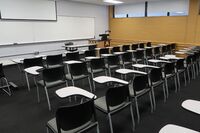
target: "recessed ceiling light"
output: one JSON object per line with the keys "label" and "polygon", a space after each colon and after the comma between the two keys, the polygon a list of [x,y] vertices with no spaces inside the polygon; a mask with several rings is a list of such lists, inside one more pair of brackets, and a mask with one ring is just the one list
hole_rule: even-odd
{"label": "recessed ceiling light", "polygon": [[104,0],[104,2],[114,4],[119,4],[124,3],[122,1],[114,0]]}

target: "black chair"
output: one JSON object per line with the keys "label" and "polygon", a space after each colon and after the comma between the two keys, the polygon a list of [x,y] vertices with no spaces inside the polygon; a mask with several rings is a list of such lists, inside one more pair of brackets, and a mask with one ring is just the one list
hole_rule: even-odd
{"label": "black chair", "polygon": [[176,49],[176,43],[172,43],[171,45],[171,49],[173,53]]}
{"label": "black chair", "polygon": [[107,57],[107,61],[106,68],[108,69],[108,73],[110,77],[112,74],[111,75],[112,71],[113,71],[117,69],[121,68],[120,59],[118,55],[112,55]]}
{"label": "black chair", "polygon": [[96,116],[94,105],[94,99],[92,99],[80,104],[78,104],[70,106],[61,107],[57,109],[56,113],[56,117],[47,122],[46,128],[47,126],[47,132],[49,133],[49,129],[50,130],[54,133],[65,133],[63,132],[70,133],[79,133],[88,131],[88,130],[93,128],[96,127],[96,129],[97,133],[99,133],[99,126]]}
{"label": "black chair", "polygon": [[108,115],[110,128],[111,133],[113,133],[113,129],[111,116],[121,111],[125,108],[129,106],[131,114],[132,121],[133,125],[133,132],[135,128],[135,125],[133,113],[132,108],[132,103],[130,101],[129,90],[128,85],[122,85],[124,86],[119,86],[111,88],[108,89],[105,96],[101,97],[96,100],[95,101],[95,105],[97,109],[104,113]]}
{"label": "black chair", "polygon": [[93,84],[94,90],[95,92],[95,87],[96,89],[95,84],[95,83],[93,79],[94,78],[94,74],[96,74],[100,73],[105,72],[105,75],[107,75],[105,64],[104,59],[102,58],[98,58],[96,59],[92,59],[90,62],[90,67],[89,72],[91,73]]}
{"label": "black chair", "polygon": [[178,82],[179,88],[180,90],[180,74],[183,73],[184,75],[184,79],[185,85],[186,87],[186,69],[184,65],[184,61],[186,60],[183,59],[179,59],[178,61],[177,59],[176,66],[176,70]]}
{"label": "black chair", "polygon": [[153,58],[153,48],[146,48],[146,55],[145,60],[146,58],[146,62],[148,65],[148,60]]}
{"label": "black chair", "polygon": [[161,47],[162,53],[163,56],[167,54],[167,46],[163,46]]}
{"label": "black chair", "polygon": [[[43,61],[42,57],[37,57],[39,58],[28,58],[23,60],[23,67],[24,69],[36,66],[40,66],[43,67],[44,65],[43,66]],[[25,77],[27,82],[28,90],[29,91],[30,91],[30,87],[29,83],[28,72],[27,74],[24,70],[25,74]],[[34,77],[34,81],[36,81],[35,76]],[[36,85],[37,89],[38,91],[38,88]]]}
{"label": "black chair", "polygon": [[130,50],[130,45],[123,45],[122,47],[122,51],[124,51],[124,52],[128,50]]}
{"label": "black chair", "polygon": [[164,75],[166,87],[166,92],[167,98],[169,93],[168,90],[168,79],[172,78],[173,77],[174,78],[175,88],[176,93],[177,91],[178,86],[177,88],[178,84],[177,86],[177,81],[175,69],[175,62],[171,62],[169,63],[165,63],[164,66]]}
{"label": "black chair", "polygon": [[144,52],[146,51],[142,50],[138,50],[132,54],[134,54],[134,60],[136,63],[143,62],[144,64]]}
{"label": "black chair", "polygon": [[192,78],[194,74],[194,71],[192,65],[192,55],[188,55],[186,58],[186,67],[188,79],[189,83],[191,80],[190,71],[192,74]]}
{"label": "black chair", "polygon": [[43,61],[42,57],[37,57],[39,58],[28,58],[23,60],[23,65],[24,69],[27,68],[35,66],[42,66],[43,68]]}
{"label": "black chair", "polygon": [[121,50],[119,46],[114,47],[112,48],[112,52],[120,52]]}
{"label": "black chair", "polygon": [[131,46],[132,50],[136,50],[138,48],[138,44],[132,44]]}
{"label": "black chair", "polygon": [[56,67],[63,66],[63,59],[62,54],[57,54],[59,55],[50,55],[46,57],[46,66],[47,68],[51,68]]}
{"label": "black chair", "polygon": [[151,42],[147,42],[146,46],[149,47],[153,46],[152,45]]}
{"label": "black chair", "polygon": [[93,56],[94,58],[96,55],[96,50],[87,50],[84,52],[84,56],[87,57]]}
{"label": "black chair", "polygon": [[65,44],[65,50],[68,51],[73,52],[78,50],[78,48],[76,47],[69,47],[75,44],[72,42],[68,42],[66,43]]}
{"label": "black chair", "polygon": [[70,52],[66,53],[66,60],[80,60],[80,56],[78,51],[74,52]]}
{"label": "black chair", "polygon": [[127,52],[123,54],[122,55],[122,60],[123,68],[131,68],[133,63],[133,59],[132,54],[131,52]]}
{"label": "black chair", "polygon": [[163,91],[164,97],[164,103],[166,100],[166,92],[165,87],[164,78],[162,74],[162,68],[154,68],[151,70],[150,71],[149,75],[150,79],[149,77],[150,81],[150,86],[152,90],[152,93],[154,105],[154,109],[156,109],[156,105],[155,98],[154,89],[160,85],[162,84]]}
{"label": "black chair", "polygon": [[93,92],[91,84],[89,72],[88,71],[86,62],[83,62],[79,63],[69,64],[69,72],[71,73],[66,75],[66,79],[71,81],[73,86],[75,86],[75,81],[78,80],[84,79],[87,78],[89,83],[90,91]]}
{"label": "black chair", "polygon": [[143,43],[139,43],[138,47],[139,45],[139,48],[144,48],[145,46],[145,44]]}
{"label": "black chair", "polygon": [[63,85],[68,86],[66,80],[64,69],[64,66],[60,66],[62,67],[48,68],[44,69],[41,71],[42,75],[42,80],[38,81],[38,84],[43,87],[44,87],[45,92],[46,94],[49,110],[51,110],[51,106],[48,93],[48,89],[59,86]]}
{"label": "black chair", "polygon": [[148,75],[143,75],[139,76],[136,76],[134,79],[132,85],[133,83],[133,88],[130,88],[130,95],[132,99],[134,99],[136,109],[138,121],[138,124],[140,120],[140,116],[138,104],[138,99],[143,96],[147,94],[149,94],[151,107],[151,112],[153,112],[153,102],[151,89],[149,85],[148,79]]}
{"label": "black chair", "polygon": [[[10,97],[11,95],[11,93],[10,86],[6,77],[5,76],[3,68],[3,66],[4,65],[0,64],[0,79],[2,84],[3,84],[3,79],[5,81],[5,85],[3,85],[1,87],[5,93],[7,93]],[[3,88],[7,88],[7,90],[5,89]]]}
{"label": "black chair", "polygon": [[165,47],[167,47],[167,54],[172,54],[172,52],[171,45],[169,44]]}
{"label": "black chair", "polygon": [[154,53],[153,54],[154,58],[156,58],[160,56],[160,47],[158,46],[154,48]]}
{"label": "black chair", "polygon": [[99,54],[101,57],[101,54],[109,54],[109,48],[102,48],[99,50]]}

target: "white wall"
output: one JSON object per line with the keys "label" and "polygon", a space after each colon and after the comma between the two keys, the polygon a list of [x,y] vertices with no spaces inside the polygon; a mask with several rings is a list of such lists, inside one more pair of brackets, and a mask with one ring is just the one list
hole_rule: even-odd
{"label": "white wall", "polygon": [[[108,7],[104,6],[100,6],[96,5],[79,3],[65,1],[59,0],[61,1],[57,1],[57,14],[58,16],[62,15],[66,16],[91,17],[95,17],[95,37],[98,38],[98,35],[105,32],[108,28]],[[63,52],[61,45],[62,47],[64,44],[64,42],[45,42],[47,43],[30,44],[16,45],[4,46],[0,47],[0,57],[20,54],[32,53],[36,51],[40,51],[40,53],[47,54],[55,54],[53,53]],[[88,41],[86,40],[79,41],[81,40],[77,41],[74,41],[76,45],[77,44],[84,43],[88,43]],[[60,51],[55,52],[51,52],[51,50],[60,50]],[[17,58],[12,56],[13,57],[5,57],[8,58]],[[30,56],[30,54],[27,54],[27,56]]]}

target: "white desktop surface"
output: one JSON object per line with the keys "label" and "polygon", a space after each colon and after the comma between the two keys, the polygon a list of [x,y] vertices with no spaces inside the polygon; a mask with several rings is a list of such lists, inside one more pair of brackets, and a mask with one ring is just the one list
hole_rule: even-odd
{"label": "white desktop surface", "polygon": [[19,63],[23,63],[23,60],[25,59],[21,58],[15,58],[17,59],[12,59],[13,62],[19,64]]}
{"label": "white desktop surface", "polygon": [[103,84],[103,83],[114,82],[125,84],[128,84],[128,82],[117,78],[106,76],[100,76],[92,79],[95,81],[95,82]]}
{"label": "white desktop surface", "polygon": [[97,45],[95,44],[76,44],[74,45],[67,45],[62,47],[66,47],[71,48],[76,48],[87,47]]}
{"label": "white desktop surface", "polygon": [[138,68],[159,68],[159,67],[151,65],[141,64],[134,64],[131,66]]}
{"label": "white desktop surface", "polygon": [[65,87],[60,89],[55,92],[60,98],[64,98],[69,97],[75,95],[81,95],[91,99],[94,98],[96,99],[98,97],[92,93],[89,92],[83,89],[73,86],[68,86],[70,87]]}
{"label": "white desktop surface", "polygon": [[126,52],[114,52],[115,55],[121,55],[125,53]]}
{"label": "white desktop surface", "polygon": [[98,59],[101,57],[99,57],[93,56],[89,56],[84,58],[87,60]]}
{"label": "white desktop surface", "polygon": [[148,61],[148,62],[157,63],[171,63],[168,61],[155,59],[151,59],[149,60]]}
{"label": "white desktop surface", "polygon": [[190,100],[185,100],[184,103],[183,101],[181,106],[185,109],[195,113],[200,114],[200,101],[194,100],[188,99]]}
{"label": "white desktop surface", "polygon": [[118,73],[123,74],[132,74],[130,73],[139,74],[144,74],[144,75],[148,73],[140,71],[128,69],[119,69],[115,71]]}
{"label": "white desktop surface", "polygon": [[82,63],[81,61],[71,60],[67,61],[65,61],[62,63],[69,64]]}
{"label": "white desktop surface", "polygon": [[39,75],[39,71],[38,73],[37,70],[44,68],[40,66],[34,66],[32,67],[31,67],[24,69],[24,71],[32,75]]}
{"label": "white desktop surface", "polygon": [[136,52],[138,50],[127,50],[127,52]]}
{"label": "white desktop surface", "polygon": [[102,57],[106,57],[111,56],[114,54],[101,54]]}
{"label": "white desktop surface", "polygon": [[187,128],[176,125],[170,124],[168,124],[162,128],[159,132],[160,133],[200,133],[200,132],[195,131]]}

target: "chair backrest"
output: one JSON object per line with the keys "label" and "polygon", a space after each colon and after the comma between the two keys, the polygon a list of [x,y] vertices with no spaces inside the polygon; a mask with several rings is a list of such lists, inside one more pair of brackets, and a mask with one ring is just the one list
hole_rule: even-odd
{"label": "chair backrest", "polygon": [[155,55],[159,55],[160,53],[160,47],[155,47],[154,49],[154,53]]}
{"label": "chair backrest", "polygon": [[136,76],[133,81],[133,88],[135,96],[137,91],[141,91],[141,90],[149,88],[148,77],[148,75],[139,75],[141,76]]}
{"label": "chair backrest", "polygon": [[171,46],[169,43],[167,46],[167,52],[171,52],[172,51]]}
{"label": "chair backrest", "polygon": [[103,58],[99,58],[95,59],[92,59],[90,63],[91,69],[95,70],[96,69],[100,69],[105,68],[105,63]]}
{"label": "chair backrest", "polygon": [[89,74],[88,73],[87,65],[86,62],[83,62],[79,63],[69,64],[69,69],[72,76],[85,75]]}
{"label": "chair backrest", "polygon": [[139,43],[139,48],[144,48],[145,46],[144,45],[146,44],[142,43]]}
{"label": "chair backrest", "polygon": [[120,52],[121,51],[119,46],[115,47],[113,47],[112,51],[115,52]]}
{"label": "chair backrest", "polygon": [[155,82],[159,81],[163,79],[162,72],[162,68],[153,68],[150,72],[150,78],[151,82]]}
{"label": "chair backrest", "polygon": [[126,51],[130,49],[130,45],[123,45],[122,47],[122,51]]}
{"label": "chair backrest", "polygon": [[134,57],[137,59],[143,59],[144,57],[144,50],[136,50],[138,51],[134,52]]}
{"label": "chair backrest", "polygon": [[185,69],[184,66],[184,59],[180,59],[178,60],[177,60],[176,64],[176,68],[177,70],[184,69]]}
{"label": "chair backrest", "polygon": [[0,78],[6,77],[5,76],[3,69],[3,64],[0,64]]}
{"label": "chair backrest", "polygon": [[86,50],[84,53],[85,58],[86,57],[91,56],[96,56],[96,50]]}
{"label": "chair backrest", "polygon": [[152,47],[151,42],[147,42],[146,46],[149,47],[151,47],[151,45]]}
{"label": "chair backrest", "polygon": [[107,48],[101,48],[99,51],[100,56],[102,54],[109,54],[109,49]]}
{"label": "chair backrest", "polygon": [[106,100],[107,110],[110,111],[110,107],[117,106],[124,103],[125,102],[129,99],[129,90],[128,85],[122,85],[124,86],[119,86],[111,88],[108,89],[106,93]]}
{"label": "chair backrest", "polygon": [[96,115],[94,107],[94,99],[92,99],[80,104],[78,104],[71,106],[66,107],[68,106],[58,108],[58,110],[56,112],[56,121],[57,125],[58,133],[61,133],[62,130],[65,131],[71,130],[81,126],[93,120],[96,121]]}
{"label": "chair backrest", "polygon": [[147,48],[146,51],[146,56],[152,56],[153,52],[153,49],[151,48]]}
{"label": "chair backrest", "polygon": [[122,61],[125,62],[132,62],[132,53],[131,52],[127,52],[123,54],[122,55]]}
{"label": "chair backrest", "polygon": [[166,53],[167,51],[167,46],[163,46],[161,47],[162,49],[162,54]]}
{"label": "chair backrest", "polygon": [[186,64],[189,65],[192,63],[192,55],[188,55],[186,58]]}
{"label": "chair backrest", "polygon": [[39,58],[30,58],[24,59],[23,64],[24,68],[27,68],[35,66],[43,66],[43,61],[42,57],[37,57]]}
{"label": "chair backrest", "polygon": [[176,45],[177,44],[173,43],[171,45],[171,50],[175,50],[176,49]]}
{"label": "chair backrest", "polygon": [[62,54],[57,54],[59,55],[50,55],[46,57],[46,60],[47,66],[50,65],[64,64],[63,63],[63,59]]}
{"label": "chair backrest", "polygon": [[79,53],[77,50],[76,52],[72,52],[66,53],[66,60],[80,60]]}
{"label": "chair backrest", "polygon": [[118,55],[111,55],[113,56],[109,56],[108,55],[107,60],[108,65],[120,65],[120,59]]}
{"label": "chair backrest", "polygon": [[136,50],[138,48],[138,44],[132,44],[131,48],[132,46],[132,50]]}
{"label": "chair backrest", "polygon": [[164,73],[167,74],[171,74],[175,73],[175,63],[173,62],[169,62],[171,63],[165,63],[164,68]]}
{"label": "chair backrest", "polygon": [[42,70],[42,74],[44,82],[45,85],[46,83],[47,82],[51,82],[61,80],[65,80],[65,77],[64,66],[60,66],[62,67],[48,68]]}

